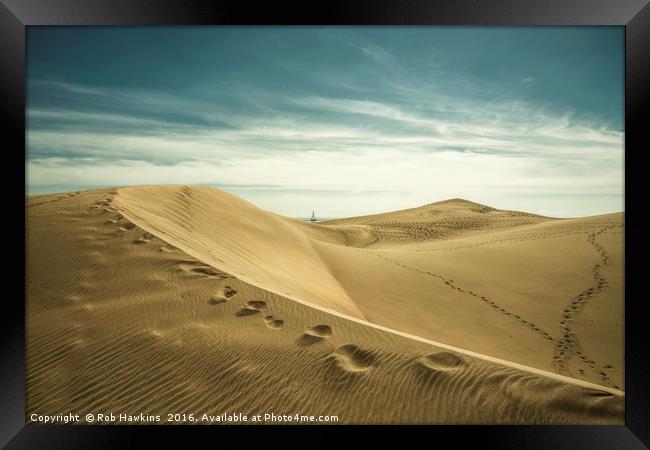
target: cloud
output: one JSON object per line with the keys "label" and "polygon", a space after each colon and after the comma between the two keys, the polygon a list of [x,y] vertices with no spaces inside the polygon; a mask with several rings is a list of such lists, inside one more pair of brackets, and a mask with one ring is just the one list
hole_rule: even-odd
{"label": "cloud", "polygon": [[[107,159],[129,159],[149,161],[154,163],[222,159],[253,159],[258,155],[269,155],[281,159],[300,152],[351,153],[390,150],[403,152],[405,156],[420,152],[435,153],[451,151],[522,157],[574,163],[576,159],[588,157],[593,160],[605,161],[621,159],[624,133],[584,123],[574,123],[569,115],[555,117],[520,102],[485,105],[465,99],[457,99],[452,117],[428,113],[428,101],[422,104],[412,99],[402,104],[398,104],[350,98],[330,98],[318,96],[296,96],[288,98],[266,94],[263,101],[282,110],[282,114],[220,114],[205,110],[190,101],[181,110],[193,109],[193,114],[203,117],[203,122],[189,124],[155,114],[147,116],[135,113],[128,103],[122,113],[38,107],[28,109],[28,154],[32,160],[50,155],[78,157],[84,155]],[[131,99],[134,104],[140,105],[145,101],[132,93],[120,93],[118,97]],[[451,104],[450,98],[440,98],[440,104]],[[148,92],[144,97],[150,101],[156,96]]]}
{"label": "cloud", "polygon": [[358,49],[365,55],[378,62],[383,64],[387,64],[394,60],[392,54],[385,49],[377,45],[370,42],[368,42],[357,46]]}
{"label": "cloud", "polygon": [[[370,81],[345,77],[341,72],[297,74],[324,87],[275,91],[244,81],[218,82],[202,89],[203,95],[158,89],[112,87],[30,78],[30,98],[27,111],[27,178],[30,191],[80,186],[102,186],[144,184],[207,184],[225,188],[260,201],[259,205],[292,216],[319,203],[333,216],[361,214],[410,207],[451,197],[464,197],[505,208],[521,208],[544,214],[573,215],[622,210],[624,134],[601,123],[579,119],[570,110],[559,114],[520,99],[507,98],[489,102],[479,98],[441,90],[437,81],[416,78],[400,67],[399,57],[379,45],[365,41],[351,44],[365,58],[387,69]],[[536,83],[536,77],[524,77],[520,84]],[[343,88],[330,92],[343,82]]]}

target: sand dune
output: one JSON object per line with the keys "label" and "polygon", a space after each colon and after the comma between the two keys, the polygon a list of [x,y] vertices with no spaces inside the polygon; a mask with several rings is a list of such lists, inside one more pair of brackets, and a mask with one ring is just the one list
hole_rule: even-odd
{"label": "sand dune", "polygon": [[272,214],[224,192],[204,187],[160,186],[122,188],[30,197],[27,201],[27,413],[47,414],[110,411],[132,414],[207,413],[338,415],[340,423],[623,423],[623,214],[562,220],[491,208],[459,199],[391,213],[312,224]]}

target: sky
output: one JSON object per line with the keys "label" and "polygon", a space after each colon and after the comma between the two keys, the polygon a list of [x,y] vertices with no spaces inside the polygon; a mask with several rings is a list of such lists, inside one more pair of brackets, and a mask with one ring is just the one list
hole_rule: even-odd
{"label": "sky", "polygon": [[622,211],[624,207],[624,27],[32,27],[27,28],[27,118],[26,193],[35,194],[127,185],[184,184],[212,186],[245,198],[260,208],[288,216],[334,218],[399,210],[457,197],[504,209],[517,209],[555,217],[576,217]]}

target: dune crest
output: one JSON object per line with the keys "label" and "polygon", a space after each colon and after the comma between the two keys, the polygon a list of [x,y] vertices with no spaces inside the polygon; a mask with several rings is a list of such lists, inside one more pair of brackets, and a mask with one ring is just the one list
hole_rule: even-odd
{"label": "dune crest", "polygon": [[358,318],[364,317],[323,263],[312,247],[310,240],[295,226],[292,220],[263,211],[245,201],[227,193],[204,187],[165,186],[152,188],[138,187],[120,189],[114,203],[130,221],[153,232],[168,243],[212,266],[217,267],[245,281],[281,295],[315,303]]}

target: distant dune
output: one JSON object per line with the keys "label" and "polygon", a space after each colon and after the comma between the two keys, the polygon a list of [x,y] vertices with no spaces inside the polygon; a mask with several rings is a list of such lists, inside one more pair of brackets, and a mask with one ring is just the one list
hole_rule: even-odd
{"label": "distant dune", "polygon": [[233,195],[205,187],[159,186],[121,188],[29,197],[27,201],[27,411],[45,414],[111,411],[131,414],[210,413],[339,415],[339,423],[623,423],[624,386],[623,335],[623,213],[576,219],[554,219],[516,211],[504,211],[459,199],[383,214],[311,223],[268,213]]}

